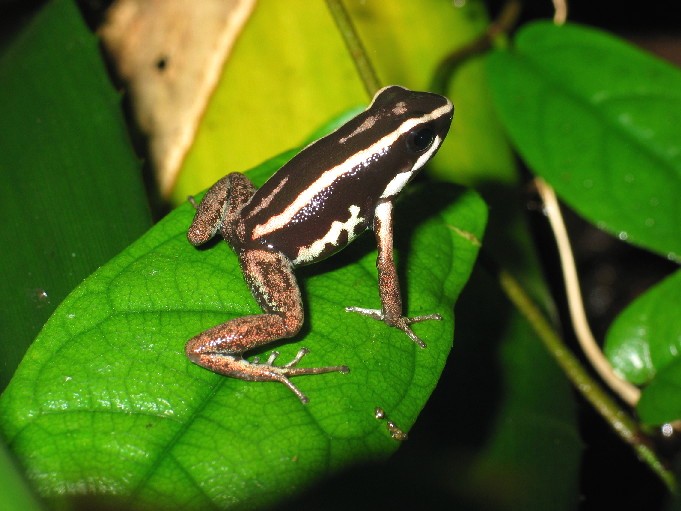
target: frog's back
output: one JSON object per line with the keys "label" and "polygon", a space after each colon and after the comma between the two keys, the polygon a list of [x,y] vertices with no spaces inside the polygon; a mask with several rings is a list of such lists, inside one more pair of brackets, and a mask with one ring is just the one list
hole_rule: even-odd
{"label": "frog's back", "polygon": [[[343,248],[370,225],[378,202],[392,199],[420,166],[435,153],[447,131],[452,117],[451,103],[440,95],[412,92],[394,85],[378,93],[372,103],[367,109],[334,132],[308,146],[280,169],[256,193],[242,211],[242,218],[253,243],[284,253],[294,264],[306,264],[320,260]],[[424,122],[431,123],[438,139],[427,155],[412,151],[406,138],[412,128]]]}

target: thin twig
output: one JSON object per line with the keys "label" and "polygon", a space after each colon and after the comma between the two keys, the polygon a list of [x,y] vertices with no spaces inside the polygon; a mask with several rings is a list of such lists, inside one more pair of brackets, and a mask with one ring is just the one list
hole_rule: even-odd
{"label": "thin twig", "polygon": [[568,7],[567,0],[553,0],[554,8],[554,16],[553,20],[555,25],[561,25],[565,23],[567,19],[568,13]]}
{"label": "thin twig", "polygon": [[673,494],[677,491],[677,484],[673,473],[668,470],[652,448],[645,442],[645,438],[641,435],[637,424],[588,373],[562,341],[540,310],[516,279],[506,270],[498,270],[498,277],[501,287],[507,296],[529,323],[550,354],[563,370],[566,375],[581,394],[608,423],[618,436],[633,448],[640,458],[662,481]]}
{"label": "thin twig", "polygon": [[377,90],[381,88],[381,83],[369,59],[366,51],[344,6],[340,0],[327,0],[326,2],[330,12],[342,36],[347,48],[351,55],[359,75],[369,96],[372,97]]}
{"label": "thin twig", "polygon": [[431,87],[434,92],[443,93],[447,91],[449,83],[457,68],[470,59],[487,51],[493,47],[494,41],[498,39],[500,35],[506,34],[515,26],[521,11],[522,3],[518,0],[507,0],[496,19],[490,23],[484,33],[472,41],[463,46],[458,48],[445,57],[439,64],[434,74]]}
{"label": "thin twig", "polygon": [[[535,183],[544,204],[546,214],[555,237],[560,259],[570,316],[575,334],[582,349],[592,365],[601,377],[609,386],[615,392],[628,404],[634,408],[640,397],[640,390],[616,374],[597,343],[589,326],[585,310],[573,253],[558,201],[552,187],[542,179],[536,178]],[[567,0],[553,0],[555,11],[553,21],[557,26],[566,23],[568,10]]]}
{"label": "thin twig", "polygon": [[544,180],[537,178],[535,184],[544,204],[545,211],[555,237],[560,259],[570,316],[575,334],[585,354],[594,368],[611,389],[615,392],[630,406],[635,406],[640,397],[640,390],[616,374],[611,365],[604,355],[594,337],[587,320],[574,257],[558,201],[554,191]]}

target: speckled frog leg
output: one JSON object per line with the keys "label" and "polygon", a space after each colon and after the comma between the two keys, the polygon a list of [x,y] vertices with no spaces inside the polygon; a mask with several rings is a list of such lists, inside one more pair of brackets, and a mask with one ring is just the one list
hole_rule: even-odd
{"label": "speckled frog leg", "polygon": [[[280,366],[273,365],[279,353],[273,352],[265,363],[250,362],[242,357],[243,353],[279,339],[292,337],[301,329],[304,315],[300,293],[290,261],[281,253],[264,250],[241,249],[238,254],[242,271],[254,297],[265,313],[237,318],[216,326],[196,336],[187,342],[185,350],[190,361],[214,372],[235,378],[251,381],[277,381],[283,383],[297,395],[304,404],[309,400],[288,378],[293,376],[334,372],[349,372],[346,366],[310,368],[295,367],[307,352],[305,348],[301,349],[292,361]],[[239,231],[239,213],[255,191],[255,187],[243,174],[233,173],[220,180],[209,190],[197,209],[196,215],[187,235],[190,242],[195,245],[203,244],[220,232],[228,243],[234,247],[242,235]]]}

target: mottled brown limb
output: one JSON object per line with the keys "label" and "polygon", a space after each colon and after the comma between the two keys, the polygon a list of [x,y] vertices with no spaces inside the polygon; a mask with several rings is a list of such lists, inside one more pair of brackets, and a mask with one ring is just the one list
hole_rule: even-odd
{"label": "mottled brown limb", "polygon": [[374,231],[377,244],[377,259],[376,264],[378,272],[378,283],[383,313],[387,324],[396,321],[402,316],[402,301],[399,280],[394,260],[393,237],[393,208],[391,203],[385,203],[374,217]]}
{"label": "mottled brown limb", "polygon": [[218,181],[209,189],[198,207],[192,196],[189,201],[196,206],[196,211],[193,221],[187,233],[188,240],[195,246],[201,245],[214,237],[224,226],[228,219],[233,218],[248,201],[257,189],[246,176],[240,173],[231,173]]}
{"label": "mottled brown limb", "polygon": [[439,320],[443,318],[438,314],[431,314],[409,318],[402,315],[402,301],[398,276],[394,260],[393,239],[393,207],[391,202],[384,202],[377,207],[374,219],[374,231],[377,243],[378,252],[377,261],[379,292],[382,306],[382,310],[359,308],[361,307],[347,307],[346,311],[359,313],[382,321],[401,330],[408,335],[410,339],[420,347],[425,349],[426,345],[413,331],[409,325],[428,320]]}
{"label": "mottled brown limb", "polygon": [[243,353],[276,340],[296,335],[302,325],[304,314],[299,290],[290,263],[282,254],[261,250],[251,250],[240,256],[240,261],[244,274],[254,296],[265,313],[237,318],[216,326],[192,338],[186,345],[186,355],[195,363],[214,372],[235,378],[251,381],[277,381],[283,383],[296,394],[304,404],[308,398],[287,379],[292,376],[332,372],[348,372],[348,368],[344,366],[309,368],[294,367],[308,351],[303,348],[292,361],[281,366],[275,366],[274,362],[278,354],[271,354],[266,363],[251,363],[243,358]]}

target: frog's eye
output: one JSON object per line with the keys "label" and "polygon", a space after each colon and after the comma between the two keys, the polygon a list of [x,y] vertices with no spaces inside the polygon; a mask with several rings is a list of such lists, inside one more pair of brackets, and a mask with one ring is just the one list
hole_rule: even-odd
{"label": "frog's eye", "polygon": [[427,150],[432,144],[435,139],[435,133],[431,128],[425,127],[413,131],[408,134],[406,140],[408,149],[415,153],[421,153]]}

